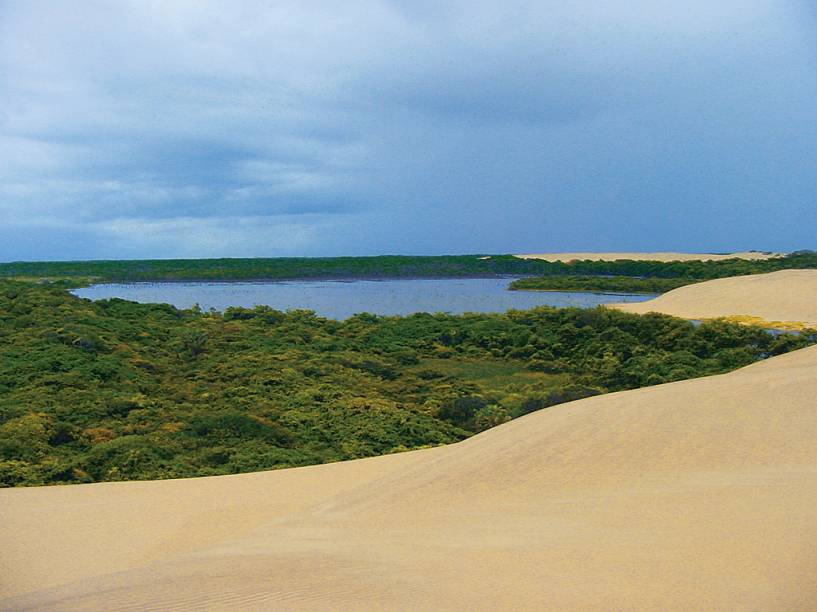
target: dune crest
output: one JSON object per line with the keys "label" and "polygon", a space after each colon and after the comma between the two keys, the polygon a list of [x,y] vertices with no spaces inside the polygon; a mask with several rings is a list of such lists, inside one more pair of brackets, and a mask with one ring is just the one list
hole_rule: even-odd
{"label": "dune crest", "polygon": [[769,259],[784,256],[784,253],[770,253],[754,251],[723,254],[666,252],[582,252],[560,253],[519,254],[515,256],[525,259],[539,259],[553,262],[558,261],[568,262],[576,260],[611,261],[622,259],[626,260],[672,262],[677,261],[716,261],[736,258],[750,260],[756,260]]}
{"label": "dune crest", "polygon": [[646,302],[608,305],[609,307],[640,314],[656,312],[689,319],[708,319],[722,317],[749,317],[753,322],[773,326],[778,322],[788,327],[817,327],[817,270],[784,270],[770,273],[719,279],[681,287]]}
{"label": "dune crest", "polygon": [[817,394],[817,346],[778,357],[729,374],[586,399],[540,411],[451,446],[350,462],[245,475],[170,481],[118,483],[0,490],[3,609],[45,608],[54,609],[140,607],[184,608],[389,609],[690,609],[815,609],[817,602],[817,420],[813,399]]}

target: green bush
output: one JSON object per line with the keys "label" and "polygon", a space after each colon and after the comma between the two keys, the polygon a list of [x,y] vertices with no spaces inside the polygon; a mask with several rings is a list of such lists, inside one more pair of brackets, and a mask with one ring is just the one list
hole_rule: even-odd
{"label": "green bush", "polygon": [[487,401],[483,398],[479,396],[465,396],[453,398],[444,403],[439,412],[438,417],[462,428],[471,429],[474,427],[474,421],[476,414],[487,406]]}
{"label": "green bush", "polygon": [[602,389],[575,384],[570,384],[542,395],[527,397],[522,403],[516,417],[559,404],[594,396],[603,393]]}
{"label": "green bush", "polygon": [[153,478],[162,477],[166,472],[172,452],[147,436],[135,435],[127,435],[93,446],[86,456],[83,467],[91,477],[97,480],[123,480]]}
{"label": "green bush", "polygon": [[494,404],[481,408],[474,416],[475,429],[478,431],[483,431],[505,423],[511,420],[511,416],[506,409],[500,406]]}
{"label": "green bush", "polygon": [[190,430],[195,436],[208,438],[214,441],[221,442],[237,439],[241,440],[260,439],[278,445],[284,446],[290,442],[292,438],[290,432],[280,425],[258,416],[249,415],[235,410],[226,410],[213,414],[197,414],[190,420]]}

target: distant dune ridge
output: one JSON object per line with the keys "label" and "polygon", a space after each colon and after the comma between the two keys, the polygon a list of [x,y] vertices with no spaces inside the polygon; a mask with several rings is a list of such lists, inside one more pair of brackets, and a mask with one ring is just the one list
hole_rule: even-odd
{"label": "distant dune ridge", "polygon": [[622,259],[644,261],[659,261],[663,262],[682,261],[713,261],[737,258],[750,260],[769,259],[784,256],[784,253],[771,253],[754,251],[725,254],[663,252],[642,253],[630,252],[584,252],[560,253],[520,254],[515,256],[525,259],[539,259],[549,261],[560,261],[567,262],[575,260],[611,261]]}
{"label": "distant dune ridge", "polygon": [[[378,610],[383,609],[716,609],[817,610],[817,375],[817,346],[761,362],[728,374],[585,399],[533,413],[455,445],[364,460],[254,474],[173,481],[118,483],[0,490],[0,609],[238,608]],[[796,274],[793,280],[761,293],[782,306],[801,292],[813,281]],[[720,296],[719,280],[688,288],[716,287],[707,295]],[[808,318],[817,321],[817,300]]]}
{"label": "distant dune ridge", "polygon": [[706,319],[731,316],[741,316],[759,319],[770,324],[781,322],[793,327],[803,326],[817,327],[817,270],[783,270],[771,273],[719,279],[678,288],[649,301],[637,303],[617,304],[609,306],[628,312],[638,313],[657,312],[690,319]]}

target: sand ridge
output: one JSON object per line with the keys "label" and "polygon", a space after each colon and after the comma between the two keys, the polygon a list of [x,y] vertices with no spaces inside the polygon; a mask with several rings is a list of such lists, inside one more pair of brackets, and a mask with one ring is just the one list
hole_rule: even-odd
{"label": "sand ridge", "polygon": [[753,322],[775,326],[780,323],[789,327],[817,327],[817,270],[782,270],[770,273],[719,279],[681,287],[646,302],[619,304],[611,304],[610,307],[629,312],[638,313],[657,312],[689,319],[709,319],[721,317],[745,317],[757,319]]}
{"label": "sand ridge", "polygon": [[358,461],[228,477],[0,490],[3,609],[115,609],[126,606],[171,608],[402,609],[816,609],[817,597],[817,416],[812,399],[817,393],[817,348],[809,348],[723,375],[586,399],[535,413],[451,446]]}
{"label": "sand ridge", "polygon": [[767,259],[784,256],[786,254],[769,252],[749,251],[724,254],[667,252],[582,252],[560,253],[519,254],[515,256],[525,259],[539,259],[553,262],[557,261],[568,262],[576,260],[608,261],[623,260],[652,261],[668,262],[679,261],[714,261],[737,258],[751,260]]}

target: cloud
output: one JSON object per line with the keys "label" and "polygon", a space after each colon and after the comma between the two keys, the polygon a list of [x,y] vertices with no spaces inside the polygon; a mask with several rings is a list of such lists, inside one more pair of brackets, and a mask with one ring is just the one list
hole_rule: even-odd
{"label": "cloud", "polygon": [[543,249],[666,248],[703,249],[807,247],[816,214],[813,199],[817,83],[811,15],[807,3],[765,0],[564,2],[307,2],[96,2],[74,3],[6,2],[0,6],[0,259],[322,254],[403,252],[529,251]]}

